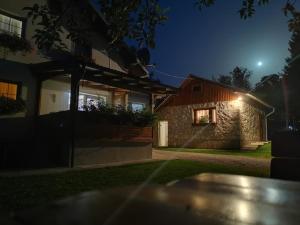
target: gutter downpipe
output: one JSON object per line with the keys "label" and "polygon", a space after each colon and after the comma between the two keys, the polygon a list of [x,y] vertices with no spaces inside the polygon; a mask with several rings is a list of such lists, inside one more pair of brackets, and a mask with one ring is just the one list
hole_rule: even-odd
{"label": "gutter downpipe", "polygon": [[268,129],[267,121],[268,117],[272,115],[273,113],[274,115],[275,109],[276,108],[268,104],[254,96],[248,93],[246,94],[245,95],[253,99],[267,107],[272,109],[271,112],[270,112],[266,115],[265,116],[265,132],[266,130],[265,135],[266,133],[265,141],[268,141],[268,134],[267,127]]}
{"label": "gutter downpipe", "polygon": [[265,141],[268,141],[268,120],[267,122],[268,117],[272,115],[272,113],[273,115],[275,111],[275,107],[272,107],[272,111],[270,112],[266,115],[265,116],[265,132],[266,138],[265,136]]}

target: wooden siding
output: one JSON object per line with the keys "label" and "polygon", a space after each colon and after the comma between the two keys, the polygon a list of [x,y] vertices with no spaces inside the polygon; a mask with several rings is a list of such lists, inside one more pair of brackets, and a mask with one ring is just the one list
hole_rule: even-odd
{"label": "wooden siding", "polygon": [[[233,92],[236,92],[232,89],[224,87],[216,83],[199,78],[188,77],[186,81],[182,84],[180,89],[177,95],[172,96],[166,104],[166,105],[171,106],[183,105],[198,104],[210,102],[229,101],[237,99],[237,95]],[[201,91],[195,91],[193,90],[195,86],[200,86]]]}

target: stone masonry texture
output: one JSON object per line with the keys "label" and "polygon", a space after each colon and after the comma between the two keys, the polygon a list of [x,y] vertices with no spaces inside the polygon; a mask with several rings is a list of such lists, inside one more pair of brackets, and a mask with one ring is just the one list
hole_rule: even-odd
{"label": "stone masonry texture", "polygon": [[[168,121],[168,143],[169,147],[205,148],[228,149],[238,149],[247,144],[254,141],[262,141],[262,123],[261,118],[264,118],[262,112],[247,103],[234,101],[225,101],[223,102],[215,102],[200,104],[189,105],[171,106],[162,107],[157,113],[158,117],[158,121]],[[216,109],[217,121],[215,124],[197,125],[193,125],[193,113],[194,109],[208,108],[215,107]],[[154,145],[157,146],[158,136],[158,126],[155,124],[154,131]]]}

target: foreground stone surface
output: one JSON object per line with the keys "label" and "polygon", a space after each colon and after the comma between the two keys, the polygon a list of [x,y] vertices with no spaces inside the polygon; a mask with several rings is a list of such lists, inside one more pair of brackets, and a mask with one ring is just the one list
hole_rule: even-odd
{"label": "foreground stone surface", "polygon": [[264,225],[280,225],[284,224],[291,225],[300,225],[300,216],[299,212],[300,202],[300,183],[282,181],[243,176],[216,174],[201,174],[201,175],[175,182],[167,186],[150,186],[144,185],[136,187],[118,189],[104,192],[88,192],[39,207],[16,213],[12,220],[23,225],[97,225],[101,224],[114,225],[154,225],[167,225],[174,224],[197,225],[201,224],[212,225],[232,225],[236,224],[247,225],[259,224]]}

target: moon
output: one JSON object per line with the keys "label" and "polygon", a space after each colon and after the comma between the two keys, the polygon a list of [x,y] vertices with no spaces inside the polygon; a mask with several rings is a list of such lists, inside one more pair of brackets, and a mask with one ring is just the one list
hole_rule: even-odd
{"label": "moon", "polygon": [[258,67],[260,67],[264,64],[263,63],[262,61],[258,61],[257,64]]}

